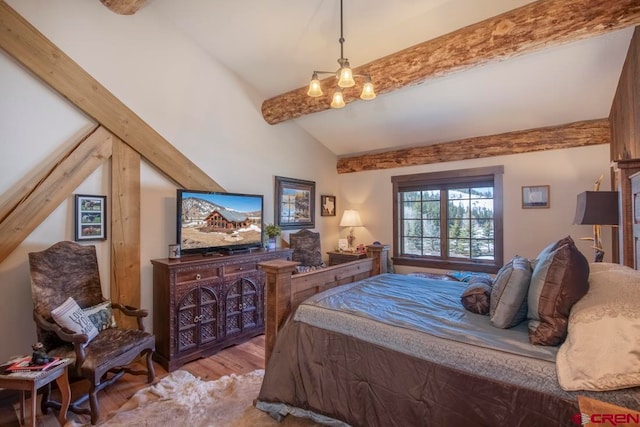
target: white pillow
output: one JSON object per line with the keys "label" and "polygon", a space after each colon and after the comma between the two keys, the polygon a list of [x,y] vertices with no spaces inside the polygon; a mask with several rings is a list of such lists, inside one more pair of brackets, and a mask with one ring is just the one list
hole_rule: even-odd
{"label": "white pillow", "polygon": [[586,390],[603,391],[640,386],[640,339],[638,333],[640,327],[640,272],[629,268],[602,269],[590,274],[589,281],[590,288],[586,295],[572,306],[569,318],[567,338],[558,351],[556,363],[559,384],[565,391]]}
{"label": "white pillow", "polygon": [[87,334],[89,342],[98,335],[99,331],[86,315],[73,298],[69,297],[63,304],[51,311],[51,314],[55,322],[60,326],[77,333]]}

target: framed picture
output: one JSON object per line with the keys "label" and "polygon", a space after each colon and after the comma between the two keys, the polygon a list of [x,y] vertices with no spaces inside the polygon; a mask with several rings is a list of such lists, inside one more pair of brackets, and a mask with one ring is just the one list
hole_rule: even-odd
{"label": "framed picture", "polygon": [[106,240],[106,196],[79,195],[75,195],[75,241],[96,240]]}
{"label": "framed picture", "polygon": [[313,228],[315,225],[315,182],[275,176],[275,216],[277,224],[283,229]]}
{"label": "framed picture", "polygon": [[336,216],[336,197],[328,195],[321,195],[321,216]]}
{"label": "framed picture", "polygon": [[522,186],[522,209],[546,208],[550,207],[550,185],[542,185],[540,186]]}

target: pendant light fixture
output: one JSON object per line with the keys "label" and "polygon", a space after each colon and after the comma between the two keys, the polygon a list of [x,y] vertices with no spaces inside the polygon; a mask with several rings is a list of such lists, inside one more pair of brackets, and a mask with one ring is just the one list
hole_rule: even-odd
{"label": "pendant light fixture", "polygon": [[318,76],[321,74],[335,74],[337,81],[337,87],[332,97],[331,108],[341,108],[345,106],[344,98],[342,88],[353,87],[356,83],[353,77],[361,77],[366,79],[361,92],[360,98],[364,100],[373,100],[376,96],[373,85],[369,74],[354,74],[350,66],[348,59],[344,58],[343,47],[345,40],[343,36],[343,0],[340,0],[340,57],[337,61],[341,67],[336,71],[314,71],[309,86],[307,95],[311,97],[319,97],[323,95],[322,88]]}

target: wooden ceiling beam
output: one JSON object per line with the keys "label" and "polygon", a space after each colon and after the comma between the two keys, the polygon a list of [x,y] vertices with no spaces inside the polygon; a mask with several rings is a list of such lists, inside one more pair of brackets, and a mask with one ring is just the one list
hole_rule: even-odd
{"label": "wooden ceiling beam", "polygon": [[111,93],[2,0],[0,0],[0,47],[25,67],[85,113],[110,131],[181,187],[218,191],[225,190]]}
{"label": "wooden ceiling beam", "polygon": [[100,0],[102,4],[108,8],[115,13],[123,15],[133,15],[142,7],[147,3],[147,0]]}
{"label": "wooden ceiling beam", "polygon": [[[355,73],[370,74],[378,95],[421,83],[428,79],[444,76],[493,61],[504,60],[546,48],[595,36],[639,24],[640,20],[640,2],[635,0],[540,0],[535,2],[397,52],[354,69]],[[329,109],[331,93],[326,93],[322,97],[312,98],[306,95],[307,90],[305,86],[266,100],[262,103],[262,113],[265,120],[271,125]],[[345,102],[357,101],[362,87],[358,84],[354,87],[345,89]],[[324,87],[336,80],[333,76],[322,81]]]}
{"label": "wooden ceiling beam", "polygon": [[605,118],[595,120],[583,121],[557,126],[532,129],[487,136],[470,138],[452,142],[410,148],[342,158],[337,161],[337,171],[341,174],[346,173],[402,167],[471,159],[557,149],[571,148],[610,143],[611,139],[609,120]]}
{"label": "wooden ceiling beam", "polygon": [[73,147],[53,169],[38,174],[43,177],[39,183],[25,193],[20,201],[0,222],[0,263],[4,260],[44,220],[98,167],[111,157],[112,149],[113,135],[103,127],[99,127],[77,145]]}

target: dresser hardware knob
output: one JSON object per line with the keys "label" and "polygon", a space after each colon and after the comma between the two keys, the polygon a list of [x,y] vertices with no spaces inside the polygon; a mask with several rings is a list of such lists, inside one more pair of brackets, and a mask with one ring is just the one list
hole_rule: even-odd
{"label": "dresser hardware knob", "polygon": [[201,274],[196,274],[195,278],[196,280],[200,280],[202,278]]}

